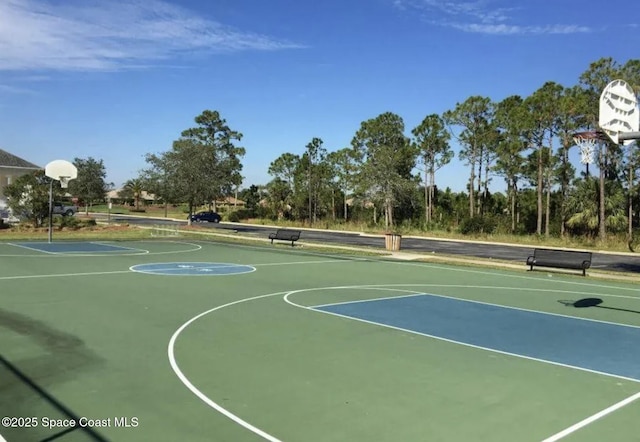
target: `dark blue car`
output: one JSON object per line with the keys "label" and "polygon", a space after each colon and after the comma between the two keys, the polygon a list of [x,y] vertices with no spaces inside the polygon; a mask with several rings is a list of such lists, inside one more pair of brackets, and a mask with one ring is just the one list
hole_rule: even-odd
{"label": "dark blue car", "polygon": [[202,211],[191,215],[191,222],[204,222],[202,221],[217,223],[221,222],[221,217],[218,213],[211,211]]}

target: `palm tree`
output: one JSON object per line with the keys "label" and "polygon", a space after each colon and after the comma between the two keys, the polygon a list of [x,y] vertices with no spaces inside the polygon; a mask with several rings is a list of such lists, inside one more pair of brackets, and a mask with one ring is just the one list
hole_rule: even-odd
{"label": "palm tree", "polygon": [[[567,212],[570,214],[566,225],[575,232],[586,234],[594,238],[599,232],[599,209],[600,195],[598,178],[588,177],[577,181],[569,194],[567,202]],[[627,223],[627,217],[625,213],[625,196],[622,188],[618,183],[609,182],[607,186],[607,196],[604,201],[605,215],[604,224],[609,231],[623,231]]]}
{"label": "palm tree", "polygon": [[135,210],[139,210],[140,202],[145,185],[144,180],[140,178],[137,178],[128,180],[125,184],[123,188],[127,193],[132,195],[134,199]]}

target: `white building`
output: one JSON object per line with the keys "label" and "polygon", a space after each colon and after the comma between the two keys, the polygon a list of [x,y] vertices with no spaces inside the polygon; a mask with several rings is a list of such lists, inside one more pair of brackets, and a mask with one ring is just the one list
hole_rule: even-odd
{"label": "white building", "polygon": [[6,186],[13,183],[18,177],[38,170],[42,170],[44,168],[38,166],[12,154],[4,150],[0,149],[0,207],[6,206],[6,199],[3,191]]}

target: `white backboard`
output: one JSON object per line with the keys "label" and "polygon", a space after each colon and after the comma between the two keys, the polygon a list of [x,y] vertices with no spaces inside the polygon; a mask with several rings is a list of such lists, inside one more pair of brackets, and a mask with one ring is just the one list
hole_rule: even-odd
{"label": "white backboard", "polygon": [[61,177],[64,177],[68,179],[77,179],[77,170],[76,166],[69,162],[65,160],[54,160],[46,165],[45,170],[45,175],[55,180],[60,180]]}
{"label": "white backboard", "polygon": [[[640,130],[640,113],[638,107],[637,98],[632,88],[624,80],[614,80],[606,86],[601,95],[599,109],[599,126],[617,145],[620,133],[637,132]],[[635,140],[628,140],[623,143],[628,144]]]}

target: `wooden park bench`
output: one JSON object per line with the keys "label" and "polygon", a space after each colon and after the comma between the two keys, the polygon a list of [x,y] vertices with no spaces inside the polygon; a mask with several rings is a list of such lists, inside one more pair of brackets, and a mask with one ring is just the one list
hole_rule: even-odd
{"label": "wooden park bench", "polygon": [[586,277],[586,269],[590,268],[592,259],[592,252],[545,249],[534,249],[534,255],[527,258],[526,264],[530,266],[531,272],[534,266],[582,270],[582,275]]}
{"label": "wooden park bench", "polygon": [[290,241],[293,248],[295,242],[300,238],[301,231],[297,230],[280,229],[273,233],[268,234],[272,245],[274,240]]}

